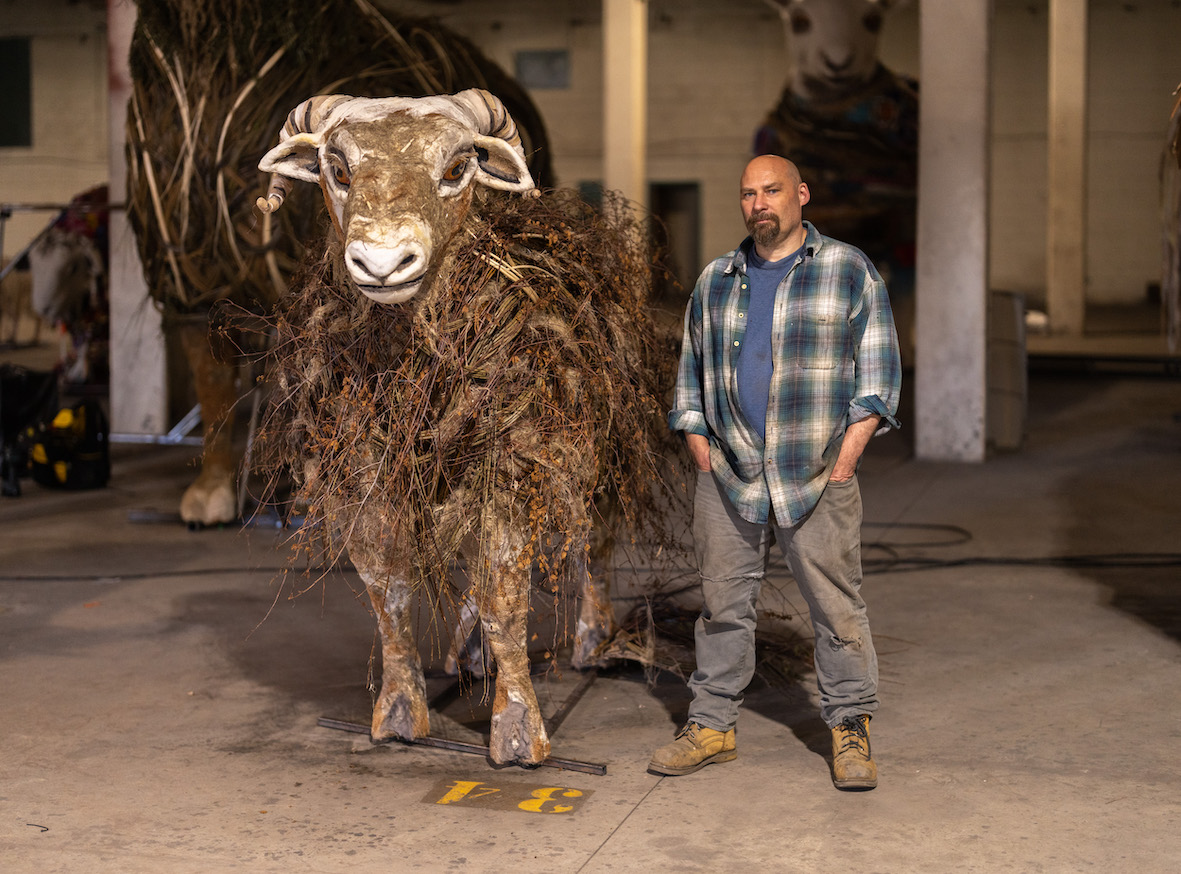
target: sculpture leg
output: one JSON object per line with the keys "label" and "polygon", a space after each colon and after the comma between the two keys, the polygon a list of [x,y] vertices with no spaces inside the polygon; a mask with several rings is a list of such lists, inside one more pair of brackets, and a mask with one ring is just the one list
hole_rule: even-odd
{"label": "sculpture leg", "polygon": [[530,662],[527,649],[527,629],[530,587],[529,569],[516,566],[522,542],[507,532],[507,525],[493,523],[484,525],[484,555],[479,557],[475,587],[482,623],[496,666],[495,692],[489,745],[491,758],[495,763],[540,764],[549,755],[550,745],[530,676]]}
{"label": "sculpture leg", "polygon": [[614,610],[611,601],[611,586],[614,574],[616,539],[613,526],[614,517],[608,517],[608,523],[595,532],[583,567],[577,569],[580,581],[578,596],[577,616],[571,663],[577,671],[605,665],[607,661],[598,652],[611,637],[615,628]]}
{"label": "sculpture leg", "polygon": [[208,336],[208,324],[203,321],[183,323],[177,331],[193,376],[204,423],[204,449],[200,474],[184,493],[180,507],[181,518],[188,524],[209,526],[231,522],[237,519],[238,511],[235,487],[237,465],[233,449],[231,416],[236,397],[236,366],[215,360]]}
{"label": "sculpture leg", "polygon": [[382,658],[382,687],[374,705],[371,728],[371,739],[375,742],[393,739],[410,740],[429,735],[429,715],[421,660],[413,632],[410,612],[411,588],[403,579],[379,578],[367,570],[350,548],[350,555],[366,586],[376,615],[381,642]]}
{"label": "sculpture leg", "polygon": [[572,668],[579,670],[602,666],[608,661],[599,654],[600,647],[611,638],[614,619],[610,598],[610,582],[607,576],[596,577],[593,566],[583,573],[578,598],[578,612],[571,661]]}
{"label": "sculpture leg", "polygon": [[489,671],[490,656],[483,636],[479,619],[479,609],[474,596],[470,592],[461,604],[450,648],[445,663],[444,670],[449,675],[458,675],[462,668],[472,677],[484,677]]}

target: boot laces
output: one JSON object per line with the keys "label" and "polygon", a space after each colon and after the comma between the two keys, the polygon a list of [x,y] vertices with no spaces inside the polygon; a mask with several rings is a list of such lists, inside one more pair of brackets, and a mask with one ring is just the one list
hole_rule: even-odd
{"label": "boot laces", "polygon": [[846,752],[853,751],[868,759],[870,755],[870,744],[865,716],[859,717],[846,717],[840,726],[844,731],[844,739],[840,751],[841,755]]}
{"label": "boot laces", "polygon": [[675,740],[687,737],[695,740],[697,735],[700,731],[701,727],[697,723],[691,722],[687,722],[676,735]]}

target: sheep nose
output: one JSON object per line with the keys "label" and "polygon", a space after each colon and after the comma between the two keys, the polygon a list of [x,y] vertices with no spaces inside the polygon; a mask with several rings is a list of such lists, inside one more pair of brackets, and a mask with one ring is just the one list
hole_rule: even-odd
{"label": "sheep nose", "polygon": [[408,230],[378,243],[366,240],[355,240],[346,245],[346,262],[350,275],[358,285],[371,286],[396,286],[415,280],[426,272],[429,256],[426,244],[421,235]]}
{"label": "sheep nose", "polygon": [[852,52],[824,52],[822,55],[828,69],[834,73],[841,73],[850,69],[853,63],[854,58]]}

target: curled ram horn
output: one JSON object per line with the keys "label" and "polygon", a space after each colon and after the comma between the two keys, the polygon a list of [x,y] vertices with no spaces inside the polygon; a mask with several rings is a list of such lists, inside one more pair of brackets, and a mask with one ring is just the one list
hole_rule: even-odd
{"label": "curled ram horn", "polygon": [[451,99],[472,119],[475,129],[484,135],[497,137],[509,143],[524,160],[525,156],[520,136],[515,123],[501,100],[486,90],[478,89],[468,89],[452,95]]}
{"label": "curled ram horn", "polygon": [[[279,135],[279,143],[296,134],[317,132],[335,109],[345,102],[354,99],[348,95],[335,94],[316,96],[303,101],[289,113],[286,121]],[[256,199],[256,207],[264,214],[277,211],[282,205],[293,184],[291,179],[275,174],[271,174],[267,196]]]}
{"label": "curled ram horn", "polygon": [[348,101],[356,99],[349,95],[334,94],[315,96],[304,101],[294,108],[289,114],[280,135],[280,141],[296,134],[317,132],[336,108]]}
{"label": "curled ram horn", "polygon": [[277,174],[271,174],[267,197],[258,197],[255,204],[258,210],[264,214],[275,212],[281,207],[292,186],[290,180]]}

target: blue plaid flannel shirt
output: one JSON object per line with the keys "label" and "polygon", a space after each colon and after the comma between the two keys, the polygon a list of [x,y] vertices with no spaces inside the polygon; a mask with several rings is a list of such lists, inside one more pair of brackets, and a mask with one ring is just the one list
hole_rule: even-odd
{"label": "blue plaid flannel shirt", "polygon": [[712,469],[740,516],[753,523],[767,522],[772,508],[779,525],[795,525],[819,502],[848,424],[876,414],[882,416],[882,431],[899,426],[896,416],[901,386],[901,367],[897,337],[885,284],[868,258],[858,249],[820,234],[810,222],[805,222],[805,249],[780,286],[775,300],[773,342],[777,353],[767,413],[766,444],[743,416],[739,406],[736,375],[750,297],[745,267],[752,242],[748,237],[740,247],[708,265],[699,278],[687,306],[678,376],[669,423],[671,429],[709,437]]}

